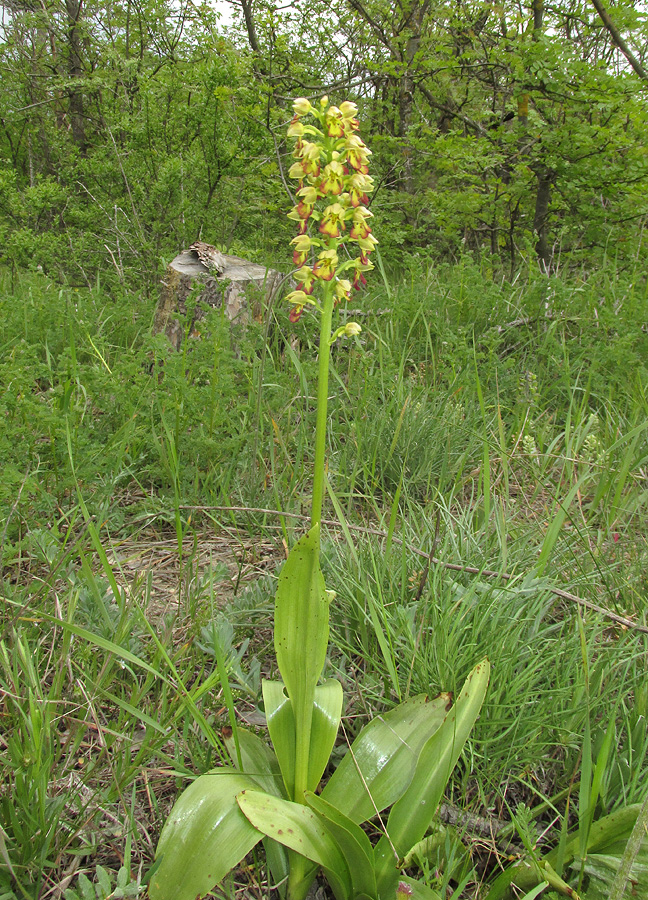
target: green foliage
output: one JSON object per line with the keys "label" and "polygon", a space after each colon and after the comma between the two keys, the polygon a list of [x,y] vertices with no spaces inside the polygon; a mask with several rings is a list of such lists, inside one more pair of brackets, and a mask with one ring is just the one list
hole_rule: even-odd
{"label": "green foliage", "polygon": [[[422,697],[392,711],[384,720],[374,720],[360,734],[319,798],[311,792],[317,788],[335,741],[342,710],[342,690],[338,681],[316,686],[324,664],[328,633],[328,604],[319,567],[319,525],[315,527],[294,546],[280,577],[275,608],[275,637],[277,660],[283,683],[263,683],[266,717],[276,756],[251,733],[238,732],[229,750],[238,773],[223,767],[201,777],[181,796],[165,825],[158,849],[158,864],[149,889],[153,900],[169,897],[189,898],[212,889],[265,834],[289,851],[288,897],[305,897],[315,871],[304,859],[321,866],[336,896],[345,899],[364,893],[371,897],[393,896],[400,872],[399,860],[422,839],[435,812],[448,779],[481,706],[488,681],[489,666],[486,660],[474,669],[451,711]],[[382,838],[374,851],[358,825],[387,806],[393,806],[386,824],[388,838]]]}
{"label": "green foliage", "polygon": [[[316,687],[311,730],[330,743],[340,681],[345,688],[345,727],[357,757],[367,750],[375,723],[397,723],[419,695],[459,689],[475,659],[488,655],[495,670],[487,701],[446,788],[446,804],[507,823],[498,851],[521,857],[511,876],[518,878],[534,855],[585,897],[608,896],[633,826],[629,813],[645,796],[647,756],[644,634],[646,583],[646,289],[637,234],[626,225],[617,261],[576,240],[600,242],[623,198],[619,192],[596,207],[582,182],[578,217],[565,209],[555,224],[587,262],[579,270],[565,254],[558,273],[502,279],[502,255],[470,254],[470,230],[457,265],[438,265],[438,256],[455,254],[486,188],[468,180],[468,158],[459,180],[447,173],[444,191],[411,197],[385,184],[377,193],[376,216],[398,214],[381,243],[386,270],[403,272],[356,300],[363,335],[332,350],[325,519],[336,513],[348,528],[349,543],[325,526],[321,562],[327,585],[336,591],[324,682]],[[308,315],[294,328],[273,314],[267,348],[256,322],[234,349],[218,312],[207,320],[201,341],[188,336],[179,355],[148,333],[154,309],[140,278],[141,247],[135,224],[124,248],[122,213],[136,222],[111,141],[102,150],[98,136],[85,157],[70,152],[71,134],[45,130],[62,161],[58,176],[44,171],[30,185],[26,142],[20,145],[24,163],[2,169],[3,251],[14,268],[2,272],[0,543],[2,547],[2,731],[7,743],[0,758],[0,893],[35,898],[55,889],[78,856],[118,872],[128,833],[137,847],[137,865],[148,868],[156,835],[183,780],[227,763],[255,776],[254,789],[286,801],[283,769],[266,743],[241,727],[221,745],[218,729],[240,716],[258,716],[271,648],[268,625],[276,582],[272,573],[246,587],[250,567],[271,572],[258,538],[277,522],[265,513],[203,509],[212,505],[274,507],[300,515],[309,489],[317,324]],[[470,820],[444,836],[438,821],[411,853],[429,890],[487,894],[494,877],[479,856],[469,867],[460,837],[470,844]],[[339,743],[324,774],[322,795],[308,796],[302,823],[326,821],[327,846],[346,844],[342,873],[372,879],[358,861],[367,851],[339,774],[352,766]],[[225,174],[210,204],[243,204],[239,247],[254,239],[253,255],[264,255],[287,233],[274,211],[283,203],[276,184],[248,207],[238,179]],[[149,194],[153,157],[138,112],[132,130],[113,130],[141,221],[163,232],[164,192]],[[173,220],[167,253],[174,253],[203,187],[173,194],[179,177],[203,178],[174,161],[160,174]],[[127,542],[137,537],[183,563],[171,605],[162,612],[166,564],[130,566]],[[208,562],[198,543],[223,524],[234,527],[238,574]],[[120,182],[116,229],[107,213],[100,233],[97,210],[69,193],[73,166],[81,167],[108,212]],[[280,681],[264,686],[278,745],[295,721]],[[417,247],[429,201],[446,210],[442,246]],[[581,632],[575,602],[551,592],[563,589],[630,620],[628,627],[585,607]],[[287,850],[263,840],[273,884],[287,875]],[[374,778],[371,793],[393,802],[392,774],[412,774],[400,756],[384,785]],[[457,132],[445,166],[459,168],[463,146],[479,143]],[[272,34],[272,22],[259,31],[276,59],[289,52]],[[128,290],[101,240],[116,254],[119,228]],[[412,548],[478,572],[451,572],[413,552]],[[594,849],[598,823],[617,829],[618,839]],[[443,718],[447,700],[428,701],[429,725]],[[92,896],[128,887],[95,877]],[[391,532],[388,543],[353,531],[362,526]],[[326,764],[324,751],[308,770],[313,782]],[[454,203],[466,222],[461,237],[453,229]],[[289,546],[301,520],[287,519],[284,534]],[[268,826],[279,806],[254,811]],[[148,279],[157,278],[158,257],[147,256]],[[136,108],[155,80],[142,77]],[[365,819],[373,816],[367,796],[357,794]],[[377,743],[393,752],[391,726]],[[524,887],[548,881],[546,866]],[[259,130],[262,106],[247,109]],[[219,115],[231,99],[221,85]],[[83,896],[82,878],[65,889]],[[267,156],[262,175],[276,178]],[[290,739],[278,755],[291,759]],[[642,855],[631,876],[641,880]]]}
{"label": "green foliage", "polygon": [[[254,399],[250,370],[256,358],[259,333],[251,329],[247,339],[241,342],[238,359],[232,348],[227,326],[217,310],[203,320],[204,336],[199,342],[187,336],[182,353],[171,353],[164,339],[147,336],[152,310],[140,297],[133,307],[124,291],[108,297],[99,284],[92,290],[61,288],[41,274],[19,280],[12,294],[9,277],[3,281],[0,308],[4,324],[5,353],[0,364],[0,407],[4,425],[0,441],[0,461],[3,471],[0,496],[10,542],[18,541],[35,528],[61,529],[75,510],[72,465],[94,511],[105,522],[119,528],[124,518],[115,507],[109,510],[111,497],[135,483],[140,492],[155,488],[199,491],[199,484],[222,483],[222,474],[233,466],[246,442],[247,422],[230,415],[237,398],[251,396],[247,416],[251,419]],[[17,495],[21,502],[9,517]],[[68,431],[73,459],[68,458]]]}
{"label": "green foliage", "polygon": [[[587,273],[604,264],[610,253],[630,271],[642,258],[646,201],[646,118],[640,78],[628,67],[593,11],[543,3],[528,11],[506,2],[495,10],[445,4],[434,11],[421,0],[393,12],[380,3],[310,0],[292,8],[265,2],[236,12],[227,31],[209,5],[175,7],[164,0],[147,3],[134,17],[128,3],[68,5],[53,0],[41,6],[12,9],[3,30],[0,53],[6,87],[0,106],[0,232],[3,260],[12,265],[38,267],[88,286],[100,270],[104,279],[153,289],[162,261],[201,236],[225,247],[278,256],[289,232],[283,213],[293,200],[282,182],[289,156],[279,132],[285,124],[287,98],[320,90],[357,99],[369,128],[379,186],[373,206],[386,260],[405,267],[412,255],[456,261],[466,252],[495,261],[512,279],[520,269],[557,270],[582,266]],[[642,21],[632,3],[615,4],[613,19],[636,47],[643,43]]]}
{"label": "green foliage", "polygon": [[142,887],[139,881],[131,879],[127,867],[120,867],[116,877],[116,882],[114,886],[110,875],[102,866],[96,865],[96,879],[94,883],[83,873],[78,876],[77,883],[77,890],[67,888],[64,893],[65,900],[121,900],[125,898],[138,897],[142,891]]}

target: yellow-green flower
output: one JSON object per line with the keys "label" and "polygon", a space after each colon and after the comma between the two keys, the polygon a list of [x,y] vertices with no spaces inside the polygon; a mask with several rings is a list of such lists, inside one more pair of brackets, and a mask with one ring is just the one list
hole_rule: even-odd
{"label": "yellow-green flower", "polygon": [[306,233],[308,225],[308,220],[312,214],[313,210],[313,206],[308,206],[304,204],[300,203],[287,214],[288,218],[298,223],[299,233],[301,235]]}
{"label": "yellow-green flower", "polygon": [[304,132],[304,125],[297,119],[293,119],[287,130],[287,137],[295,137],[299,138],[303,136]]}
{"label": "yellow-green flower", "polygon": [[340,110],[337,106],[332,106],[325,112],[325,122],[329,137],[343,137],[345,130],[345,123]]}
{"label": "yellow-green flower", "polygon": [[307,258],[312,245],[312,239],[306,234],[300,234],[292,239],[291,243],[296,246],[293,255],[293,261],[296,267],[303,265]]}
{"label": "yellow-green flower", "polygon": [[344,167],[338,159],[333,159],[330,163],[325,166],[323,172],[324,177],[320,184],[320,189],[323,194],[328,194],[339,195],[343,189]]}
{"label": "yellow-green flower", "polygon": [[315,303],[311,297],[302,290],[299,289],[289,293],[286,297],[287,302],[294,306],[289,315],[289,320],[294,323],[298,321],[301,315],[304,306],[308,304],[311,305],[315,305]]}
{"label": "yellow-green flower", "polygon": [[345,230],[345,226],[344,222],[346,211],[340,203],[335,203],[328,206],[324,211],[319,228],[319,232],[333,238],[340,236],[341,232]]}
{"label": "yellow-green flower", "polygon": [[374,249],[378,242],[370,232],[363,238],[358,238],[357,242],[361,252],[360,258],[362,263],[367,263],[369,253],[373,252]]}
{"label": "yellow-green flower", "polygon": [[363,273],[369,271],[374,268],[373,264],[367,260],[363,262],[361,258],[357,258],[353,262],[354,273],[353,284],[354,289],[359,290],[366,285],[366,280]]}
{"label": "yellow-green flower", "polygon": [[332,336],[329,342],[331,346],[335,343],[338,338],[343,336],[348,337],[354,337],[361,333],[362,330],[360,325],[355,322],[349,322],[337,329]]}
{"label": "yellow-green flower", "polygon": [[297,195],[305,204],[314,205],[320,195],[317,189],[314,185],[306,185],[297,191]]}
{"label": "yellow-green flower", "polygon": [[361,206],[354,209],[352,214],[353,224],[349,236],[354,240],[364,238],[369,234],[371,230],[367,224],[367,219],[374,215],[370,211],[363,206]]}
{"label": "yellow-green flower", "polygon": [[298,146],[294,154],[300,158],[303,171],[308,175],[317,176],[320,171],[320,161],[321,149],[317,143],[306,141],[302,141],[300,146]]}
{"label": "yellow-green flower", "polygon": [[311,268],[307,266],[303,266],[296,271],[294,276],[298,281],[298,285],[297,289],[308,295],[312,294],[314,284],[316,280],[316,276]]}
{"label": "yellow-green flower", "polygon": [[337,303],[344,299],[350,299],[350,293],[352,286],[350,281],[346,279],[337,279],[335,287],[336,301]]}
{"label": "yellow-green flower", "polygon": [[351,134],[346,139],[344,145],[346,152],[346,158],[350,166],[359,172],[366,174],[368,171],[368,158],[371,152],[357,135]]}
{"label": "yellow-green flower", "polygon": [[368,193],[374,190],[373,179],[368,174],[360,172],[356,172],[347,179],[348,185],[348,191],[350,198],[350,202],[353,207],[357,207],[368,202]]}
{"label": "yellow-green flower", "polygon": [[296,290],[289,293],[286,297],[286,299],[290,304],[303,306],[307,304],[313,304],[314,301],[302,290]]}
{"label": "yellow-green flower", "polygon": [[321,252],[313,268],[313,272],[316,277],[324,281],[329,281],[334,277],[338,261],[338,256],[335,248]]}
{"label": "yellow-green flower", "polygon": [[354,129],[358,128],[359,124],[357,118],[358,108],[356,104],[350,101],[344,101],[339,108],[343,118],[347,124],[349,126]]}
{"label": "yellow-green flower", "polygon": [[290,178],[296,179],[301,182],[306,177],[306,173],[303,167],[301,162],[297,161],[290,168],[288,174]]}

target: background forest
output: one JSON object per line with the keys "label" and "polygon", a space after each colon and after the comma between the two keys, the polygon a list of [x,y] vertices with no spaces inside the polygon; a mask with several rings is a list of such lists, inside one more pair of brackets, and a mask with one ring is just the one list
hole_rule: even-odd
{"label": "background forest", "polygon": [[[312,472],[317,356],[313,316],[292,325],[280,297],[239,333],[214,310],[196,341],[187,320],[179,353],[151,325],[167,262],[197,239],[287,273],[291,270],[292,145],[285,138],[295,96],[355,101],[371,161],[375,271],[338,320],[358,319],[363,333],[332,347],[322,565],[328,587],[336,591],[326,672],[342,681],[347,699],[335,762],[365,721],[416,695],[456,692],[475,664],[488,655],[493,671],[482,712],[449,784],[435,827],[406,865],[442,898],[568,897],[601,900],[648,896],[648,843],[634,824],[648,821],[648,614],[648,280],[644,228],[648,214],[648,20],[641,4],[536,0],[532,5],[432,0],[234,0],[214,6],[152,0],[11,0],[0,9],[0,900],[96,900],[143,895],[163,823],[183,786],[228,758],[220,733],[227,725],[263,726],[260,681],[270,673],[272,604],[280,563],[305,527]],[[219,897],[275,897],[261,851],[219,888]]]}
{"label": "background forest", "polygon": [[644,21],[642,10],[628,3],[616,5],[607,28],[592,5],[576,3],[522,5],[368,1],[225,4],[229,26],[221,27],[218,11],[208,4],[121,3],[105,4],[68,0],[65,4],[13,3],[3,6],[2,95],[0,101],[1,217],[3,259],[14,264],[42,265],[47,272],[65,273],[88,285],[109,265],[120,280],[149,287],[157,280],[160,261],[199,237],[221,246],[281,256],[287,234],[284,130],[293,96],[329,94],[358,101],[365,132],[371,137],[377,186],[372,205],[385,259],[401,264],[414,253],[421,260],[456,260],[468,251],[492,255],[510,277],[537,257],[543,272],[567,263],[588,273],[610,256],[627,269],[638,260],[646,208]]}

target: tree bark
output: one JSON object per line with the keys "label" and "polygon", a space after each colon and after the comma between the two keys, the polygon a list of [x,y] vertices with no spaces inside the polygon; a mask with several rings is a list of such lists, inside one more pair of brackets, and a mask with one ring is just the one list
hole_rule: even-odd
{"label": "tree bark", "polygon": [[549,272],[551,261],[551,254],[548,241],[548,230],[547,226],[553,176],[553,171],[541,163],[533,167],[537,180],[536,200],[533,225],[537,238],[535,249],[537,257],[545,274]]}

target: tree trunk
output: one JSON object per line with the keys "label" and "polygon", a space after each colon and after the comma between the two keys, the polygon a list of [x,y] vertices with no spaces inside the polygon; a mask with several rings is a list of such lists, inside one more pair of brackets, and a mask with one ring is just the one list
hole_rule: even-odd
{"label": "tree trunk", "polygon": [[[275,297],[284,283],[284,277],[278,272],[235,256],[222,255],[223,265],[222,271],[211,270],[201,262],[196,251],[186,250],[179,254],[169,265],[161,285],[160,296],[154,319],[153,333],[166,333],[174,349],[178,350],[181,346],[187,329],[192,336],[199,336],[198,322],[212,309],[224,307],[224,313],[233,325],[245,326],[252,316],[256,318],[263,314],[263,310]],[[200,287],[190,323],[179,320],[187,314],[187,298],[196,298],[196,287]]]}
{"label": "tree trunk", "polygon": [[[68,73],[73,85],[75,80],[82,78],[83,74],[81,51],[80,17],[82,0],[65,0],[67,19],[68,58],[67,63]],[[73,139],[83,155],[87,148],[84,117],[84,105],[82,91],[72,85],[68,90],[69,102],[69,116]]]}
{"label": "tree trunk", "polygon": [[533,228],[537,236],[535,250],[542,269],[545,274],[549,272],[551,260],[551,254],[549,246],[547,232],[547,224],[550,202],[551,186],[553,178],[553,172],[543,164],[539,163],[534,168],[537,179],[537,187]]}

